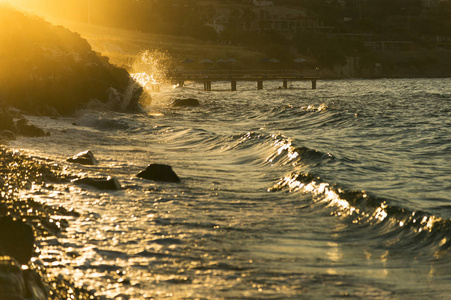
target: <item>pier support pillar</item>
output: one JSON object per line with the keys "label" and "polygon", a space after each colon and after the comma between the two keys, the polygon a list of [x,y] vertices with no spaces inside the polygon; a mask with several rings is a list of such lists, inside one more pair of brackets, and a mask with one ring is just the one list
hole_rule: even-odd
{"label": "pier support pillar", "polygon": [[316,89],[316,80],[312,80],[312,89]]}
{"label": "pier support pillar", "polygon": [[232,91],[236,91],[237,89],[237,82],[235,81],[231,81],[231,89]]}
{"label": "pier support pillar", "polygon": [[259,90],[263,89],[263,81],[257,81],[257,89]]}
{"label": "pier support pillar", "polygon": [[283,82],[283,88],[286,89],[288,88],[288,83],[287,79],[284,79]]}
{"label": "pier support pillar", "polygon": [[204,91],[211,91],[211,81],[204,81]]}

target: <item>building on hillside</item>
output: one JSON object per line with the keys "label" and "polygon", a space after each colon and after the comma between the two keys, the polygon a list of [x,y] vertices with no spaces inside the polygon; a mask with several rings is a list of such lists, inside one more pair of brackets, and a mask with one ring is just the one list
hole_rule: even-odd
{"label": "building on hillside", "polygon": [[370,42],[365,42],[365,47],[373,51],[412,51],[417,49],[417,45],[414,42],[410,41],[372,41]]}
{"label": "building on hillside", "polygon": [[324,22],[317,17],[313,17],[307,14],[306,10],[287,8],[288,7],[270,6],[265,6],[263,7],[254,7],[252,11],[255,17],[248,26],[247,30],[260,32],[265,31],[276,31],[285,35],[289,38],[291,38],[297,33],[303,31],[330,32],[333,28],[324,25]]}
{"label": "building on hillside", "polygon": [[[240,22],[239,27],[245,31],[258,32],[275,31],[285,36],[290,39],[293,38],[296,33],[304,31],[325,32],[331,32],[333,28],[326,26],[319,16],[313,15],[302,9],[296,9],[274,5],[274,1],[263,1],[251,0],[237,9],[231,9],[230,7],[221,5],[209,6],[208,15],[205,8],[203,13],[204,19],[208,20],[205,25],[212,27],[218,34],[225,31],[232,24],[228,23],[232,20]],[[233,26],[237,26],[235,22]]]}
{"label": "building on hillside", "polygon": [[337,34],[328,34],[328,38],[333,39],[341,39],[349,41],[369,42],[373,40],[374,34],[353,33],[339,33]]}

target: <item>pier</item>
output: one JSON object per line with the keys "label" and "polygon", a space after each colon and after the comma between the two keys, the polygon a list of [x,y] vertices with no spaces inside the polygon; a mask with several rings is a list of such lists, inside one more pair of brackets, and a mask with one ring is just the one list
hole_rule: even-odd
{"label": "pier", "polygon": [[252,81],[257,83],[257,89],[259,90],[263,89],[263,85],[264,81],[275,81],[280,80],[282,83],[282,88],[287,89],[288,87],[288,82],[307,81],[311,81],[311,85],[312,89],[316,89],[318,77],[316,76],[306,76],[296,71],[286,70],[267,70],[227,71],[205,70],[200,71],[182,71],[172,72],[168,77],[172,84],[175,84],[179,86],[183,86],[185,82],[190,81],[199,82],[203,82],[204,87],[204,91],[212,91],[212,82],[225,82],[229,81],[231,84],[231,91],[237,91],[237,82],[244,81]]}

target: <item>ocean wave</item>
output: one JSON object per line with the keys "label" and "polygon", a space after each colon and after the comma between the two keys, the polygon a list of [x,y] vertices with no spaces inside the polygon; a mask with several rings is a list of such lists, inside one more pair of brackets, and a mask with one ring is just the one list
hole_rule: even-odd
{"label": "ocean wave", "polygon": [[378,197],[364,191],[352,190],[325,182],[319,177],[309,173],[299,173],[295,172],[283,178],[268,191],[275,192],[287,189],[293,192],[311,193],[313,201],[312,206],[321,205],[331,209],[331,215],[345,219],[353,228],[352,235],[361,235],[366,239],[377,243],[378,248],[415,251],[420,250],[429,250],[435,257],[439,257],[451,247],[451,220],[442,218],[421,210],[412,210],[392,204],[391,200]]}
{"label": "ocean wave", "polygon": [[126,130],[130,128],[129,121],[130,120],[118,118],[113,118],[109,115],[110,116],[104,116],[99,113],[87,113],[87,112],[77,119],[76,124],[80,126],[83,126],[95,128],[99,130]]}
{"label": "ocean wave", "polygon": [[331,183],[330,179],[321,178],[315,174],[322,174],[320,170],[324,164],[333,163],[344,158],[337,158],[332,154],[303,146],[297,146],[295,142],[280,134],[270,136],[273,140],[273,149],[271,153],[266,159],[268,163],[291,167],[291,173],[283,178],[267,191],[272,192],[287,190],[311,195],[312,199],[311,207],[330,210],[331,215],[342,218],[351,227],[349,239],[356,236],[365,239],[375,247],[411,251],[430,251],[434,257],[439,256],[451,247],[451,220],[437,215],[428,211],[410,209],[399,205],[395,199],[382,198],[362,190],[355,190],[342,186],[338,183]]}
{"label": "ocean wave", "polygon": [[315,149],[311,149],[307,147],[303,146],[296,146],[293,141],[283,135],[275,134],[271,136],[273,142],[273,146],[275,151],[270,154],[266,159],[266,161],[271,163],[290,164],[294,166],[301,165],[310,167],[317,166],[328,161],[334,160],[334,156],[332,154],[323,152]]}

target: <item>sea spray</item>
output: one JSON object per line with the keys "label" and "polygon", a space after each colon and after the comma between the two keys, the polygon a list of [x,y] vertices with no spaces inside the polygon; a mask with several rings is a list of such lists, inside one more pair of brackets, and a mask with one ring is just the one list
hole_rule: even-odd
{"label": "sea spray", "polygon": [[133,64],[134,75],[132,75],[137,82],[144,86],[148,84],[160,84],[165,81],[171,70],[173,70],[175,66],[175,59],[166,51],[162,51],[157,49],[152,51],[148,50],[143,51],[140,55],[139,54]]}

